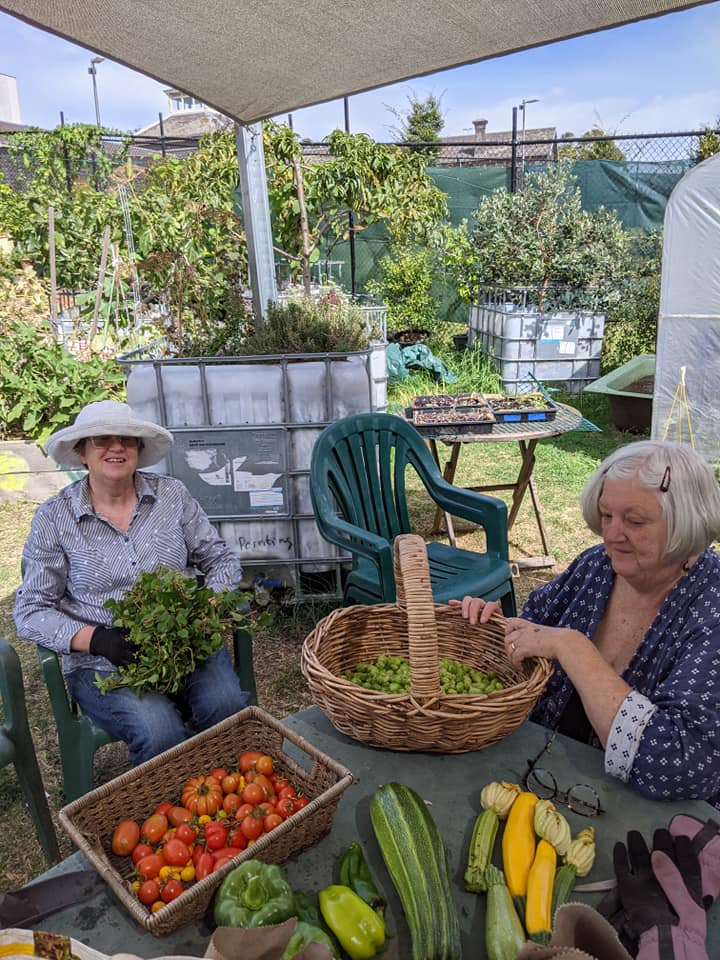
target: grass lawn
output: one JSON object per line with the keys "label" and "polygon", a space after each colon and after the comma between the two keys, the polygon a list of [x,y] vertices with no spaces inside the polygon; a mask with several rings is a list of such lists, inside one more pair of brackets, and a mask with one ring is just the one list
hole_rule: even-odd
{"label": "grass lawn", "polygon": [[[532,589],[562,570],[577,554],[597,540],[584,526],[577,502],[585,479],[612,449],[635,438],[616,432],[609,424],[606,398],[587,395],[582,404],[584,415],[603,428],[603,432],[574,432],[537,444],[535,476],[556,566],[553,570],[529,570],[515,583],[519,605]],[[61,778],[54,722],[33,644],[18,642],[12,620],[13,593],[20,581],[20,555],[35,507],[31,502],[0,503],[0,635],[15,644],[21,658],[31,727],[52,812],[56,812],[62,804]],[[329,608],[308,606],[275,614],[273,623],[258,634],[255,643],[255,663],[260,705],[279,718],[311,703],[299,666],[299,652],[305,634]],[[42,871],[45,866],[30,818],[26,813],[13,768],[7,766],[0,774],[0,890],[17,888]],[[466,444],[460,459],[455,483],[463,485],[514,481],[520,465],[517,444]],[[509,536],[512,559],[543,553],[528,497]],[[96,754],[96,782],[102,782],[128,768],[125,747],[111,743]],[[420,486],[412,487],[411,508],[417,531],[428,537],[435,512]],[[460,527],[457,544],[468,549],[482,549],[482,534]],[[58,836],[63,854],[71,852],[71,846],[58,827]],[[440,445],[441,458],[450,450]]]}

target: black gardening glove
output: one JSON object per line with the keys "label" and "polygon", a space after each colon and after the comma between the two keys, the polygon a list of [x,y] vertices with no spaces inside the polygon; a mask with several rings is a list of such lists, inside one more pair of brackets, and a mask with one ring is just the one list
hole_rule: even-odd
{"label": "black gardening glove", "polygon": [[102,656],[118,667],[127,667],[134,659],[137,649],[136,645],[128,638],[128,631],[124,628],[97,626],[90,640],[89,651],[93,655]]}
{"label": "black gardening glove", "polygon": [[[650,854],[644,839],[638,831],[630,831],[627,836],[627,846],[620,842],[616,843],[613,852],[613,860],[617,883],[616,888],[599,904],[598,909],[614,926],[623,944],[632,955],[636,957],[640,935],[652,927],[677,923],[677,919],[653,873]],[[669,850],[663,834],[667,834],[672,850],[672,839],[667,831],[656,831],[655,841],[660,844],[656,849]]]}

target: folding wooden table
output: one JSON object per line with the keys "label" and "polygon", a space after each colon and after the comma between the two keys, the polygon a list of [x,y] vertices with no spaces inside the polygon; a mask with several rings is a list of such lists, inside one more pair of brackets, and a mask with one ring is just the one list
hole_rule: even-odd
{"label": "folding wooden table", "polygon": [[[496,443],[517,442],[521,457],[521,463],[517,479],[512,483],[490,484],[466,487],[477,492],[512,490],[512,500],[508,516],[508,531],[512,528],[527,491],[529,490],[535,517],[541,540],[544,555],[513,561],[519,569],[552,567],[555,563],[550,547],[537,488],[533,476],[535,461],[535,448],[539,440],[555,437],[576,429],[597,429],[585,419],[577,409],[565,404],[557,404],[558,410],[555,418],[551,420],[495,423],[490,431],[473,434],[440,435],[434,426],[422,426],[418,429],[423,434],[444,477],[449,483],[453,484],[461,449],[466,443]],[[432,533],[441,533],[443,516],[450,544],[457,546],[452,517],[437,508]],[[450,446],[450,455],[443,467],[440,461],[438,450],[438,441]]]}

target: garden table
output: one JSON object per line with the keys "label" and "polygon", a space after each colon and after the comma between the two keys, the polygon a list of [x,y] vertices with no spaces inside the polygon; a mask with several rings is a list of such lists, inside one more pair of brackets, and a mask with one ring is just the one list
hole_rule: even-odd
{"label": "garden table", "polygon": [[[337,732],[319,708],[313,707],[286,718],[285,723],[319,749],[348,767],[357,779],[340,800],[330,834],[285,865],[292,886],[314,892],[336,881],[337,861],[352,839],[361,843],[374,876],[389,901],[388,924],[394,934],[387,942],[384,960],[407,960],[411,955],[409,932],[373,834],[369,816],[369,802],[380,783],[397,780],[413,788],[427,802],[447,847],[454,897],[460,919],[464,957],[483,960],[485,897],[465,892],[463,882],[468,846],[479,807],[479,792],[486,782],[503,779],[520,783],[530,757],[534,757],[548,740],[548,731],[528,720],[503,741],[486,749],[459,755],[394,752],[368,747]],[[612,845],[632,828],[639,829],[650,843],[654,829],[667,825],[673,815],[681,811],[705,820],[718,812],[707,803],[696,801],[665,803],[649,800],[604,773],[602,752],[557,734],[542,762],[553,772],[561,789],[577,783],[591,784],[600,797],[603,813],[590,819],[565,810],[573,833],[590,824],[596,828],[597,861],[587,881],[612,878]],[[105,953],[128,952],[147,958],[173,954],[202,956],[212,931],[202,923],[195,923],[157,939],[138,926],[108,890],[77,906],[64,909],[32,925],[38,929],[70,935]],[[709,912],[709,956],[720,957],[720,904]],[[75,853],[42,877],[81,868],[86,863],[80,853]],[[603,894],[576,893],[573,898],[596,905]],[[293,744],[287,744],[287,750],[295,756]],[[496,842],[496,859],[501,844]]]}
{"label": "garden table", "polygon": [[[535,448],[539,440],[552,438],[577,429],[598,430],[576,409],[566,404],[557,403],[558,410],[555,419],[542,421],[494,423],[489,431],[480,433],[445,434],[439,435],[433,426],[416,427],[426,439],[432,453],[447,482],[453,484],[461,449],[465,443],[498,443],[517,442],[521,458],[520,468],[515,482],[471,486],[466,488],[478,492],[512,490],[512,498],[508,518],[508,532],[512,528],[526,494],[529,489],[535,518],[544,552],[542,556],[524,558],[513,561],[518,569],[553,567],[556,561],[552,555],[537,488],[533,476],[535,461]],[[444,516],[450,546],[457,546],[452,517],[437,508],[431,534],[441,533],[441,523]],[[450,455],[443,467],[440,461],[437,444],[439,440],[450,447]]]}

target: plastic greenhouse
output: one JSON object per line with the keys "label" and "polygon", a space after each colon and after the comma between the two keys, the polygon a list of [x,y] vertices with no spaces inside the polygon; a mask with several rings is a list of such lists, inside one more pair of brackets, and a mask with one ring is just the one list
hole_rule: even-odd
{"label": "plastic greenhouse", "polygon": [[720,466],[720,155],[715,155],[691,169],[676,186],[666,206],[652,425],[652,437],[692,442],[716,467]]}

